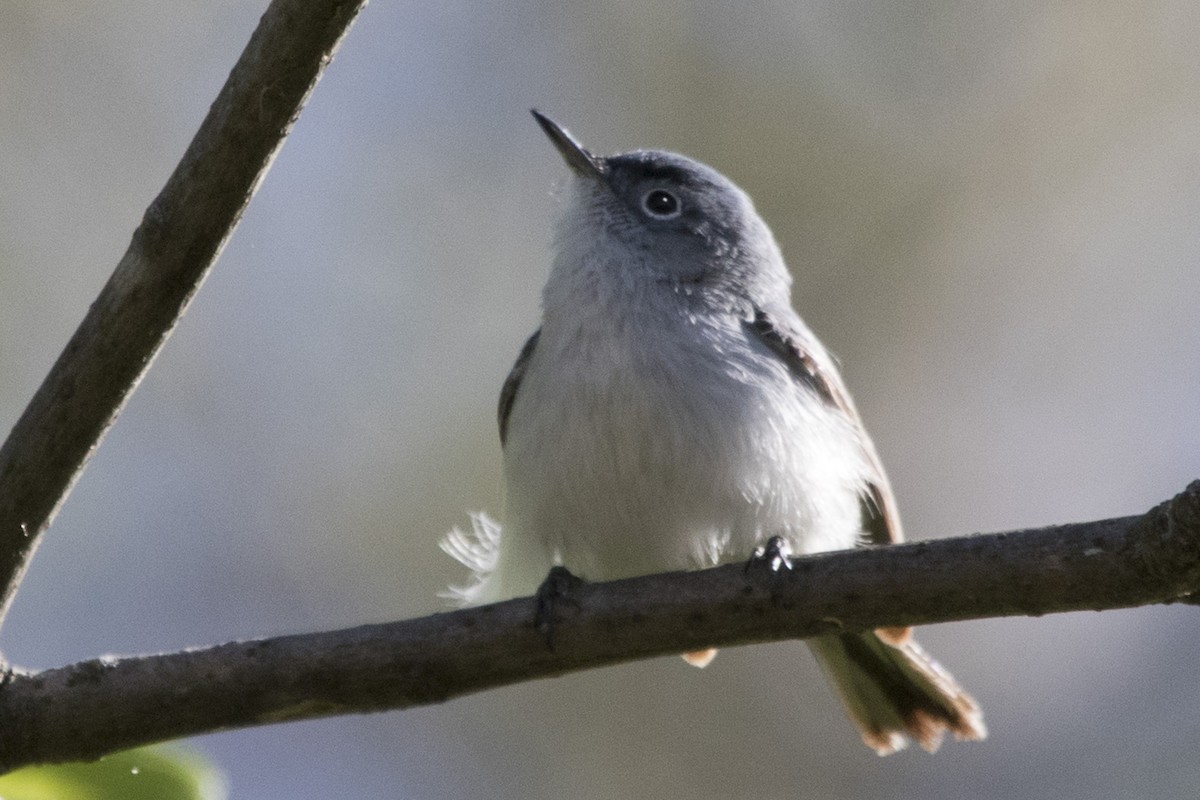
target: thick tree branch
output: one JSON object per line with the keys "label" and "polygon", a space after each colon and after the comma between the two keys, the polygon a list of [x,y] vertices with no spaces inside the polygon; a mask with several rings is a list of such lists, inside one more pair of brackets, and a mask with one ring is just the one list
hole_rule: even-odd
{"label": "thick tree branch", "polygon": [[174,173],[149,208],[120,263],[0,450],[0,621],[7,610],[31,554],[86,463],[158,352],[219,254],[313,88],[365,0],[273,0]]}
{"label": "thick tree branch", "polygon": [[1200,484],[1197,480],[1180,495],[1141,516],[833,553],[797,560],[794,569],[776,574],[736,565],[584,586],[566,608],[557,628],[553,653],[532,626],[533,604],[529,598],[389,624],[231,644],[173,654],[90,661],[37,673],[12,675],[0,692],[0,772],[33,763],[88,759],[134,745],[217,730],[341,714],[390,710],[435,703],[478,691],[597,666],[708,647],[807,637],[837,631],[980,618],[1128,607],[1186,600],[1200,589]]}

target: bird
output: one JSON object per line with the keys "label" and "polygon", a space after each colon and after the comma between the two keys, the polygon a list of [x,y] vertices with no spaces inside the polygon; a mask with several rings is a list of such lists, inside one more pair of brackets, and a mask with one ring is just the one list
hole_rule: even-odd
{"label": "bird", "polygon": [[[450,592],[461,605],[478,605],[533,593],[554,568],[591,582],[733,563],[770,549],[786,556],[900,542],[903,537],[896,501],[877,453],[832,357],[791,305],[791,276],[775,238],[746,193],[714,168],[674,152],[646,149],[596,156],[549,116],[531,111],[570,170],[554,232],[550,272],[542,294],[542,324],[525,342],[500,392],[498,414],[505,492],[502,522],[476,513],[469,529],[453,529],[440,544],[472,571],[472,578]],[[932,753],[948,732],[961,741],[986,738],[980,705],[914,640],[910,627],[824,635],[806,641],[868,747],[885,756],[913,741]],[[717,652],[711,649],[683,655],[689,663],[704,667]]]}

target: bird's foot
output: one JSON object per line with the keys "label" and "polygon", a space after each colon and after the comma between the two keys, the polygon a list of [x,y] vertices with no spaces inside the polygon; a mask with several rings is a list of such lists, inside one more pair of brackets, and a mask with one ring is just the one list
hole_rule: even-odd
{"label": "bird's foot", "polygon": [[535,595],[536,607],[534,626],[545,638],[547,647],[552,653],[555,649],[555,626],[557,622],[557,610],[564,605],[570,605],[578,608],[578,604],[572,597],[573,592],[585,583],[563,566],[556,566],[551,568],[546,578],[539,587]]}
{"label": "bird's foot", "polygon": [[744,571],[748,573],[754,569],[766,567],[774,574],[783,569],[791,570],[792,566],[790,559],[791,549],[788,543],[780,536],[772,536],[765,544],[756,548],[746,563]]}

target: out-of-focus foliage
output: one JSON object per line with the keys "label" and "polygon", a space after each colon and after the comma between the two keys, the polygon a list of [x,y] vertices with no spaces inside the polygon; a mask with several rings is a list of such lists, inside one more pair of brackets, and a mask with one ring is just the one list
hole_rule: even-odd
{"label": "out-of-focus foliage", "polygon": [[225,800],[227,793],[223,778],[207,760],[178,748],[152,747],[121,752],[90,763],[73,763],[24,768],[0,777],[0,796],[6,800]]}

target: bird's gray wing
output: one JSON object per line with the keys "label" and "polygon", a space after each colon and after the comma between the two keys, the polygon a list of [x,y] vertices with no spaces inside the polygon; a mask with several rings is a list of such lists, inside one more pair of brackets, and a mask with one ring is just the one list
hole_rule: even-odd
{"label": "bird's gray wing", "polygon": [[888,480],[873,444],[865,429],[832,359],[797,319],[790,327],[781,316],[771,314],[761,309],[756,309],[754,318],[745,322],[750,333],[783,361],[794,377],[831,407],[843,413],[859,431],[859,441],[871,472],[865,494],[862,499],[864,532],[871,544],[888,544],[900,542],[903,538],[897,506]]}
{"label": "bird's gray wing", "polygon": [[541,331],[539,327],[528,339],[523,346],[513,366],[502,387],[498,403],[498,417],[500,441],[503,448],[506,438],[508,420],[520,385],[536,347]]}

